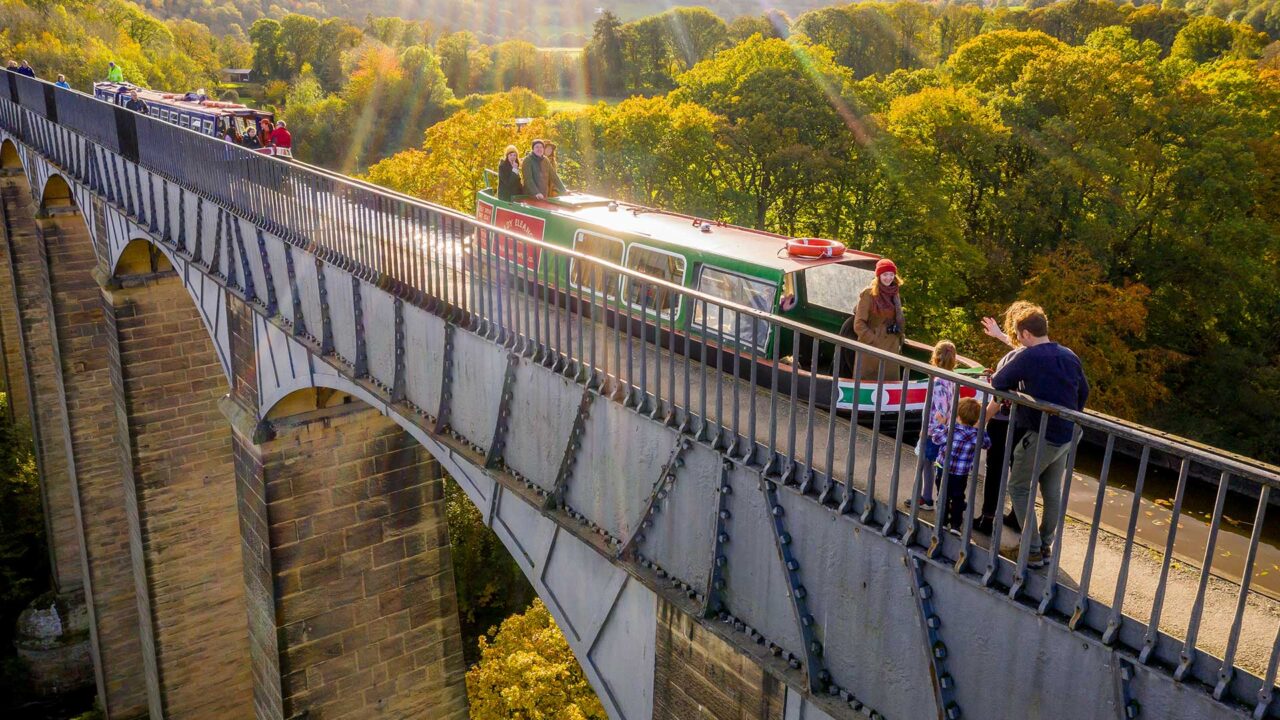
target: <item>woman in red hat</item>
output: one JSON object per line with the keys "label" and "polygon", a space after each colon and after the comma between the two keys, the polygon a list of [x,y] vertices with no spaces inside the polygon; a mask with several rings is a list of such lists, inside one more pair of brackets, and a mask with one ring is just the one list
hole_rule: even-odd
{"label": "woman in red hat", "polygon": [[[901,353],[904,335],[904,319],[901,299],[899,292],[901,282],[897,275],[896,264],[884,257],[875,265],[875,276],[869,286],[861,291],[854,315],[846,321],[841,330],[841,335],[889,352]],[[875,381],[879,376],[879,363],[875,357],[863,356],[861,364],[861,379]],[[885,362],[883,376],[885,381],[900,380],[901,367],[898,363]]]}

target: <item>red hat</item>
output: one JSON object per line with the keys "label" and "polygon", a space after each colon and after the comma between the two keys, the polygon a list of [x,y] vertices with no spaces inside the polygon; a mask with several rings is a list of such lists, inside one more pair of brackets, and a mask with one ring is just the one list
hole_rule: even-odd
{"label": "red hat", "polygon": [[893,272],[897,275],[897,268],[893,261],[887,258],[882,258],[877,263],[875,267],[875,274],[878,278],[883,272]]}

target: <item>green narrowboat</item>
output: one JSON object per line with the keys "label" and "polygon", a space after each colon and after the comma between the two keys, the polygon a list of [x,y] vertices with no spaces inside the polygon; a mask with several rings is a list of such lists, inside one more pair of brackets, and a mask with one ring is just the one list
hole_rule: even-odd
{"label": "green narrowboat", "polygon": [[[477,195],[476,218],[499,228],[583,253],[663,280],[835,334],[855,310],[860,291],[870,284],[879,255],[848,249],[840,257],[804,258],[787,252],[788,237],[579,193],[570,193],[541,200],[522,195],[505,202],[497,197],[495,172],[485,170],[486,185]],[[628,303],[631,314],[644,310],[646,327],[631,330],[660,334],[674,325],[677,336],[700,347],[704,338],[734,357],[718,366],[728,371],[736,364],[738,376],[749,377],[753,358],[759,366],[755,381],[766,386],[772,381],[776,345],[779,391],[790,392],[793,377],[797,379],[799,397],[808,397],[810,384],[816,382],[814,399],[821,407],[830,407],[833,345],[819,343],[817,365],[813,364],[812,337],[795,338],[790,330],[746,318],[738,318],[702,303],[691,303],[652,288],[631,288],[624,277],[604,275],[570,260],[568,269],[559,268],[560,277],[568,277],[573,292],[587,291],[614,310]],[[901,376],[881,383],[840,376],[837,409],[851,411],[855,406],[868,419],[878,407],[888,421],[899,412],[903,391]],[[927,381],[913,372],[906,385],[906,410],[911,425],[917,425],[927,397]],[[510,258],[548,278],[550,257],[524,253]],[[907,339],[903,354],[927,362],[933,346]],[[977,375],[983,371],[977,362],[961,357],[958,372]]]}

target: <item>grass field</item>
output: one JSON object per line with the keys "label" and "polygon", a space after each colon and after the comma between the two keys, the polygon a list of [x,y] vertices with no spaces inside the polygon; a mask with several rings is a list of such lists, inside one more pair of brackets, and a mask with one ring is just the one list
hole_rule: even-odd
{"label": "grass field", "polygon": [[621,102],[624,98],[602,98],[570,96],[566,97],[546,97],[549,115],[559,112],[571,112],[589,108],[601,102],[610,105],[615,105]]}

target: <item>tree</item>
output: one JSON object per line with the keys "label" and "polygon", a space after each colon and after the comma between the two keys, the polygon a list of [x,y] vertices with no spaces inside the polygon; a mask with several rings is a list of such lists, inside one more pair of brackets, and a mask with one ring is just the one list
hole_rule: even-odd
{"label": "tree", "polygon": [[542,601],[536,599],[526,612],[509,618],[488,638],[480,637],[481,660],[467,672],[466,682],[472,720],[603,720],[608,716],[588,683],[567,642]]}
{"label": "tree", "polygon": [[312,59],[309,62],[321,84],[328,91],[335,91],[340,88],[344,78],[342,59],[346,53],[356,48],[362,42],[362,33],[348,22],[337,18],[330,18],[320,23],[316,33],[316,40]]}
{"label": "tree", "polygon": [[1065,50],[1066,45],[1042,32],[1032,31],[1001,30],[981,35],[961,46],[949,60],[946,66],[954,82],[972,85],[980,90],[989,92],[1012,85],[1018,78],[1026,64],[1042,54]]}
{"label": "tree", "polygon": [[593,25],[593,36],[585,51],[589,86],[599,95],[616,97],[621,94],[624,68],[622,23],[612,11],[605,10]]}
{"label": "tree", "polygon": [[1222,58],[1257,58],[1265,45],[1265,36],[1247,27],[1206,16],[1193,18],[1178,34],[1170,52],[1172,57],[1189,60],[1195,63],[1203,63]]}
{"label": "tree", "polygon": [[8,419],[7,398],[0,394],[0,615],[11,623],[20,609],[47,588],[48,560],[45,542],[41,495],[30,438],[18,431]]}
{"label": "tree", "polygon": [[286,74],[279,79],[288,79],[300,73],[304,64],[315,65],[319,36],[320,23],[314,18],[296,14],[288,14],[280,21],[279,37],[282,56],[282,65],[278,70]]}
{"label": "tree", "polygon": [[506,618],[527,608],[535,596],[533,588],[495,533],[484,525],[484,518],[456,482],[449,478],[445,484],[445,505],[459,616],[462,627],[468,664],[479,660],[479,648],[475,643],[486,631]]}
{"label": "tree", "polygon": [[523,87],[536,91],[541,90],[540,71],[542,60],[539,50],[533,44],[523,41],[514,40],[501,43],[492,49],[494,75],[500,89]]}
{"label": "tree", "polygon": [[264,18],[254,22],[249,31],[249,39],[253,47],[253,75],[262,80],[279,78],[287,79],[288,62],[281,33],[281,22]]}
{"label": "tree", "polygon": [[[574,179],[592,191],[652,206],[671,208],[702,216],[718,215],[717,199],[723,192],[715,158],[722,151],[716,140],[720,119],[705,108],[692,102],[677,104],[667,97],[641,98],[636,96],[613,107],[599,105],[579,117],[569,118],[565,123],[579,126],[576,145],[590,147],[593,152],[583,158],[583,166]],[[584,131],[592,135],[589,141],[581,135]]]}
{"label": "tree", "polygon": [[1158,44],[1164,54],[1169,54],[1177,35],[1189,20],[1189,16],[1181,9],[1167,9],[1154,5],[1145,5],[1128,14],[1124,20],[1124,25],[1129,28],[1134,38],[1140,41],[1149,40]]}
{"label": "tree", "polygon": [[1143,349],[1148,314],[1146,304],[1151,291],[1141,283],[1127,282],[1118,287],[1106,281],[1102,266],[1081,247],[1068,245],[1037,260],[1023,289],[1022,296],[1043,306],[1051,322],[1051,333],[1055,340],[1071,348],[1081,359],[1092,386],[1089,408],[1126,418],[1141,417],[1170,394],[1160,380],[1176,356],[1168,351]]}
{"label": "tree", "polygon": [[672,98],[678,103],[692,101],[725,118],[720,138],[735,159],[719,168],[729,177],[730,203],[744,203],[729,209],[731,217],[759,228],[770,227],[785,231],[794,227],[799,218],[796,203],[806,194],[814,191],[822,176],[835,168],[835,160],[851,140],[838,109],[846,108],[844,94],[851,79],[848,72],[836,65],[829,50],[797,42],[753,37],[743,44],[720,53],[684,73]]}
{"label": "tree", "polygon": [[483,46],[473,33],[462,31],[443,35],[436,42],[436,53],[449,86],[458,97],[466,95],[480,88],[474,81],[476,75],[478,55],[484,58],[486,69],[488,62],[487,54],[480,55]]}
{"label": "tree", "polygon": [[1122,18],[1118,5],[1108,0],[1062,0],[1034,10],[1029,17],[1031,27],[1044,32],[1068,44],[1075,45],[1082,43],[1089,34],[1101,28],[1119,24]]}
{"label": "tree", "polygon": [[370,16],[366,23],[365,34],[375,38],[384,44],[394,48],[402,48],[414,45],[428,44],[430,40],[430,26],[426,23],[410,21],[397,17],[374,17]]}
{"label": "tree", "polygon": [[534,138],[545,136],[546,125],[539,118],[519,130],[514,126],[515,108],[509,99],[498,95],[476,111],[462,110],[428,128],[421,148],[399,152],[369,168],[368,179],[375,183],[468,213],[474,210],[475,191],[482,186],[484,168],[495,168],[502,150],[508,143],[528,148]]}
{"label": "tree", "polygon": [[742,42],[754,35],[759,35],[764,39],[777,38],[781,39],[787,37],[784,32],[785,26],[781,27],[775,25],[768,16],[761,15],[759,16],[741,16],[733,20],[727,28],[727,34],[731,43],[737,44]]}
{"label": "tree", "polygon": [[877,6],[851,5],[845,7],[823,8],[803,15],[797,19],[792,29],[794,35],[802,35],[813,43],[830,48],[836,62],[852,71],[857,78],[880,74],[886,74],[898,68],[901,57],[901,43],[890,21]]}

